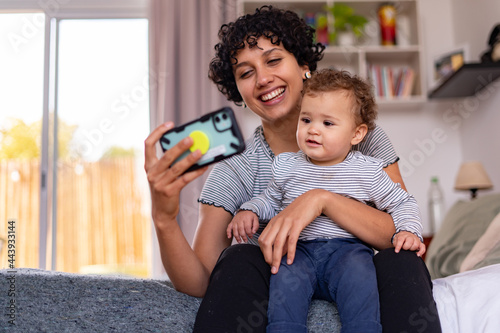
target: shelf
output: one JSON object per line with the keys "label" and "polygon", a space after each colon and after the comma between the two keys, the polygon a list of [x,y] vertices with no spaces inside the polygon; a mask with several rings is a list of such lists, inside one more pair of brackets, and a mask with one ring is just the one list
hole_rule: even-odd
{"label": "shelf", "polygon": [[500,63],[469,63],[464,65],[442,82],[439,86],[435,88],[429,93],[428,97],[432,99],[451,98],[456,98],[472,96],[500,77]]}
{"label": "shelf", "polygon": [[403,106],[414,105],[420,105],[427,101],[426,100],[425,97],[421,96],[396,97],[390,98],[378,97],[378,95],[376,98],[377,104],[381,106],[394,105],[397,107]]}
{"label": "shelf", "polygon": [[371,45],[353,45],[351,46],[327,46],[325,49],[325,53],[356,53],[360,52],[371,53],[381,53],[385,54],[392,53],[400,53],[417,52],[421,50],[418,45],[399,46],[397,45],[393,46]]}

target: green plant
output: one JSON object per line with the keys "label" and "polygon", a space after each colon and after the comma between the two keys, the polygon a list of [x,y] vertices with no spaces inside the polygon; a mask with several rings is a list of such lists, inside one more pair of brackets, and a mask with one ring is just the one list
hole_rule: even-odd
{"label": "green plant", "polygon": [[331,41],[334,42],[336,39],[339,32],[352,31],[357,38],[362,36],[364,27],[368,21],[364,16],[354,14],[354,9],[347,5],[340,3],[335,3],[331,6],[326,7],[331,13],[334,19],[333,26],[333,31],[331,31],[330,36]]}

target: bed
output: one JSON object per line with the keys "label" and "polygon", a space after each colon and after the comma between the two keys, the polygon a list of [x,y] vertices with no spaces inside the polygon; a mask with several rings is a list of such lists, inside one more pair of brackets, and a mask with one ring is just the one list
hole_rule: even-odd
{"label": "bed", "polygon": [[459,201],[454,204],[445,217],[440,229],[435,235],[428,249],[426,257],[426,263],[432,278],[434,287],[433,291],[439,314],[442,327],[444,333],[476,332],[491,333],[500,332],[500,193],[482,196],[471,201]]}

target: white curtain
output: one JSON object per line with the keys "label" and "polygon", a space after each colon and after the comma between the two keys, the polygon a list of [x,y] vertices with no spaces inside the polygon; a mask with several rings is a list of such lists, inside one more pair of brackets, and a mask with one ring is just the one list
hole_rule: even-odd
{"label": "white curtain", "polygon": [[[231,105],[208,78],[208,65],[214,54],[214,46],[218,40],[217,34],[221,25],[236,18],[236,0],[151,0],[149,21],[150,27],[150,86],[151,128],[153,129],[165,121],[171,120],[179,125],[225,105]],[[204,178],[194,182],[184,189],[181,195],[181,207],[178,221],[188,241],[191,242],[197,225],[198,213],[198,207],[197,200],[203,184]],[[153,275],[157,277],[161,275],[162,266],[158,256],[157,239],[154,235]]]}

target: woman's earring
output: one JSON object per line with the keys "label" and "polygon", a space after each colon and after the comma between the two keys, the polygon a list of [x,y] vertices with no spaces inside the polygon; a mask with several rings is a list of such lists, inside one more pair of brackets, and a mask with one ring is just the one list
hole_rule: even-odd
{"label": "woman's earring", "polygon": [[247,108],[247,106],[245,102],[243,100],[243,107],[246,108]]}
{"label": "woman's earring", "polygon": [[306,79],[310,79],[311,77],[312,76],[310,71],[307,71],[305,74]]}

